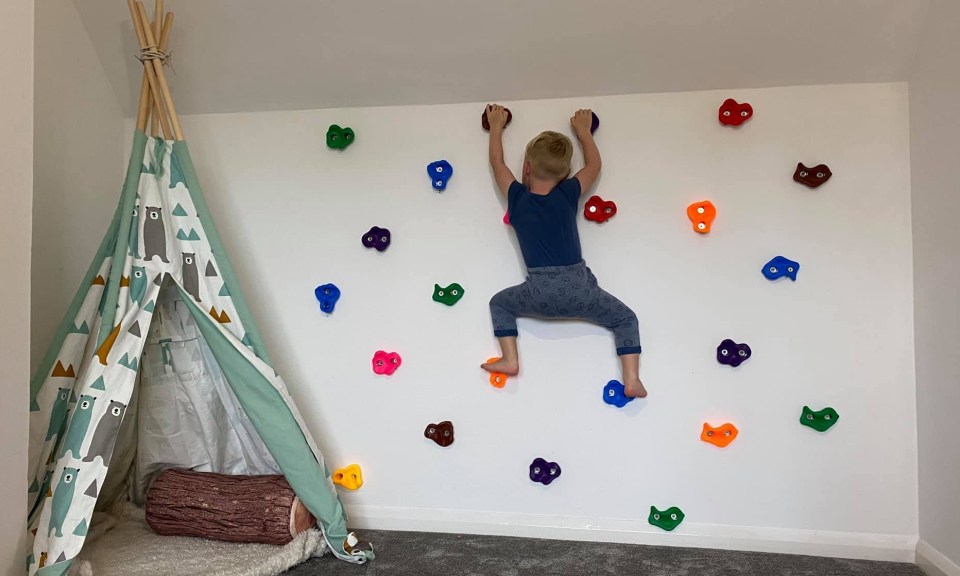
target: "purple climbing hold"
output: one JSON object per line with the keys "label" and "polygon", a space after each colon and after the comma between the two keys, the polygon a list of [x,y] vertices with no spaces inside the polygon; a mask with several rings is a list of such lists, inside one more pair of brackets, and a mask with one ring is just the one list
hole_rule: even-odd
{"label": "purple climbing hold", "polygon": [[373,226],[362,238],[362,244],[368,248],[375,248],[377,251],[382,252],[388,248],[391,242],[391,234],[389,229]]}
{"label": "purple climbing hold", "polygon": [[741,363],[750,358],[752,353],[748,344],[738,344],[730,339],[724,339],[717,348],[717,360],[719,363],[735,367],[739,366]]}
{"label": "purple climbing hold", "polygon": [[529,470],[529,476],[532,481],[548,485],[561,475],[561,469],[556,462],[549,462],[542,458],[537,457],[531,464]]}
{"label": "purple climbing hold", "polygon": [[595,114],[597,113],[592,112],[592,120],[591,127],[590,132],[591,130],[591,134],[595,133],[598,128],[599,128],[600,122],[599,117]]}

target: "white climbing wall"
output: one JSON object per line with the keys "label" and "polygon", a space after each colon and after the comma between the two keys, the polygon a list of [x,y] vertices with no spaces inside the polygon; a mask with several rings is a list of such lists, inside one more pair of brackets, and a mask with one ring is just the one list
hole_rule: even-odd
{"label": "white climbing wall", "polygon": [[[651,397],[620,411],[601,402],[602,385],[619,375],[611,338],[602,330],[585,324],[520,321],[522,374],[501,391],[491,387],[477,365],[496,352],[487,307],[489,296],[524,277],[521,260],[486,163],[486,134],[478,127],[482,104],[214,115],[182,119],[214,217],[278,368],[333,466],[360,463],[366,482],[360,492],[343,495],[355,525],[405,529],[449,530],[779,550],[909,560],[917,531],[917,483],[907,86],[901,83],[644,95],[507,103],[515,117],[506,134],[507,163],[518,171],[524,145],[542,129],[566,130],[573,109],[592,106],[603,121],[597,139],[605,163],[596,193],[618,202],[619,214],[603,226],[580,220],[584,256],[604,287],[634,308],[640,318],[644,349],[642,375]],[[717,109],[727,96],[752,103],[756,116],[739,131],[718,125]],[[684,211],[688,203],[710,199],[719,211],[710,236],[694,235]],[[837,408],[841,421],[824,436],[798,424],[801,406]],[[750,344],[754,356],[737,370],[716,364],[715,347],[725,337]],[[759,268],[778,253],[802,263],[798,282],[769,283]],[[815,191],[791,181],[796,162],[829,164],[834,177]],[[671,535],[647,525],[649,505],[682,507],[687,520]],[[698,440],[703,422],[737,424],[741,435],[724,451]],[[547,488],[528,481],[527,466],[537,455],[561,463],[563,476]],[[426,424],[447,419],[457,428],[455,445],[443,450],[421,436]],[[377,348],[400,352],[404,363],[393,377],[375,377],[369,363]],[[327,149],[323,138],[330,123],[353,127],[357,141],[343,153]],[[456,172],[444,193],[434,192],[424,170],[428,162],[444,158]],[[390,228],[394,243],[383,255],[361,247],[360,236],[373,225]],[[312,289],[331,281],[344,293],[331,317],[320,314]],[[466,296],[452,309],[430,300],[434,284],[462,283]]]}

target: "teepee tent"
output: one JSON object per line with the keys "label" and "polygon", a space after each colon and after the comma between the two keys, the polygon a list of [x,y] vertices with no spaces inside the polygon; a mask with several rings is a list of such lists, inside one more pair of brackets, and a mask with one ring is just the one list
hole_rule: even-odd
{"label": "teepee tent", "polygon": [[[360,564],[373,556],[346,529],[343,509],[323,458],[279,375],[274,371],[206,206],[164,75],[163,64],[173,14],[163,16],[161,0],[152,26],[142,3],[128,0],[145,72],[133,145],[122,193],[111,224],[31,384],[28,510],[32,552],[27,559],[27,574],[64,575],[81,552],[97,501],[122,495],[141,502],[152,475],[167,466],[231,474],[283,474],[302,503],[315,516],[327,545],[338,558]],[[164,137],[146,136],[151,116],[154,134],[160,129]]]}

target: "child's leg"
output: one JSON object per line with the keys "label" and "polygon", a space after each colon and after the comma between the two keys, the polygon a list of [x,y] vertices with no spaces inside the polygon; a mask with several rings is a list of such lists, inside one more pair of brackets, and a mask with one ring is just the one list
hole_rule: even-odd
{"label": "child's leg", "polygon": [[492,363],[485,363],[480,366],[491,372],[498,372],[510,375],[516,375],[519,371],[519,361],[517,343],[517,327],[516,320],[519,315],[531,315],[533,309],[529,286],[525,283],[500,291],[490,299],[490,307],[494,330],[494,334],[498,339],[502,351],[500,360]]}
{"label": "child's leg", "polygon": [[587,310],[587,318],[592,321],[613,331],[616,344],[617,353],[621,360],[623,380],[626,395],[633,397],[644,397],[648,394],[639,377],[639,358],[641,350],[637,316],[631,309],[615,297],[598,287],[597,297],[594,304]]}

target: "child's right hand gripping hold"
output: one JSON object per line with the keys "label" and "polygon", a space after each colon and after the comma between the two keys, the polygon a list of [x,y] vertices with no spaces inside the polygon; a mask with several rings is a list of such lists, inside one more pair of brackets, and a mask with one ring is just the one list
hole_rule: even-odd
{"label": "child's right hand gripping hold", "polygon": [[496,104],[488,104],[486,110],[488,123],[489,123],[491,131],[495,129],[501,130],[505,127],[508,118],[508,114],[506,110],[503,106]]}

